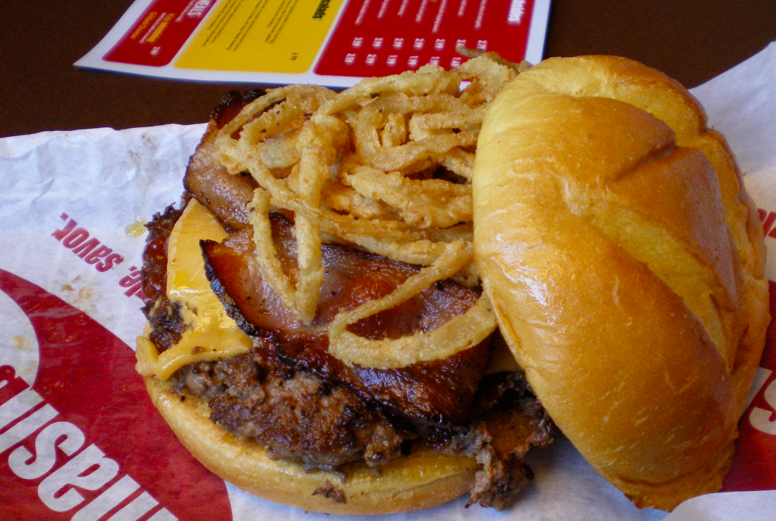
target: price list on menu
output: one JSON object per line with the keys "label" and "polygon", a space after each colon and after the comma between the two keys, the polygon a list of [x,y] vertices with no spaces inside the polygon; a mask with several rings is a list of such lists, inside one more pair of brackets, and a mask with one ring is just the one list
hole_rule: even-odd
{"label": "price list on menu", "polygon": [[484,51],[495,51],[507,59],[519,61],[525,57],[529,25],[526,21],[531,19],[533,2],[527,0],[497,1],[477,0],[360,0],[348,3],[333,35],[329,41],[315,70],[320,75],[377,76],[392,74],[398,70],[413,69],[428,63],[450,68],[460,65],[462,57],[455,49],[462,47]]}
{"label": "price list on menu", "polygon": [[110,33],[76,65],[86,67],[169,78],[274,84],[315,83],[337,87],[348,87],[364,77],[394,74],[430,63],[450,69],[466,59],[456,50],[461,47],[483,51],[495,51],[508,60],[541,60],[550,0],[160,0],[137,0]]}

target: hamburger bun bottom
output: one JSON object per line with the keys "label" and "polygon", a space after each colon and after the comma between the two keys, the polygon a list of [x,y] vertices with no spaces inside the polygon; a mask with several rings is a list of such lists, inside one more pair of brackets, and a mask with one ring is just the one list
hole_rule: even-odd
{"label": "hamburger bun bottom", "polygon": [[180,393],[174,389],[174,382],[161,380],[154,376],[147,376],[143,379],[152,402],[186,449],[210,471],[241,489],[262,499],[312,512],[355,515],[395,513],[429,508],[448,502],[468,492],[478,465],[473,457],[450,456],[423,449],[417,450],[377,469],[370,468],[365,463],[355,463],[344,466],[341,474],[320,470],[306,471],[300,463],[272,459],[266,448],[259,443],[235,436],[210,419],[210,409],[206,402],[183,389]]}

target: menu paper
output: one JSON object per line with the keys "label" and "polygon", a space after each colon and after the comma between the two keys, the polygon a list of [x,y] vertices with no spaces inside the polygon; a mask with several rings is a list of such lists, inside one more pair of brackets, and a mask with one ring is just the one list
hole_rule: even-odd
{"label": "menu paper", "polygon": [[525,59],[533,63],[541,61],[551,0],[137,0],[101,42],[74,65],[82,67],[176,79],[267,84],[287,84],[308,83],[334,87],[350,87],[363,77],[390,75],[431,63],[452,69],[465,59],[456,51],[459,47],[496,52],[506,59],[517,62]]}
{"label": "menu paper", "polygon": [[[180,198],[182,172],[205,127],[168,125],[117,131],[109,129],[51,132],[0,139],[0,174],[6,186],[0,198],[0,418],[0,520],[229,520],[324,521],[332,518],[266,502],[242,492],[206,471],[179,443],[149,402],[141,379],[134,371],[134,340],[143,327],[138,271],[145,240],[142,223]],[[683,521],[735,519],[765,521],[776,509],[776,327],[772,324],[758,377],[740,425],[741,434],[734,463],[722,493],[695,498],[679,506],[673,513],[637,509],[592,469],[566,439],[560,436],[547,450],[533,450],[528,459],[537,476],[510,510],[502,513],[476,506],[464,508],[466,497],[427,511],[376,517],[386,521],[540,520]],[[766,234],[768,279],[776,281],[776,122],[776,43],[749,60],[693,91],[709,111],[710,125],[726,134],[745,175],[744,181],[759,210]],[[776,315],[776,290],[772,281],[772,314]]]}

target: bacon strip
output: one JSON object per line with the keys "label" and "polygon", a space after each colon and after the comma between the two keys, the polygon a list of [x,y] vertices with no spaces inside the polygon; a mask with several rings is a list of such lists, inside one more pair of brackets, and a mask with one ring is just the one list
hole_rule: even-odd
{"label": "bacon strip", "polygon": [[240,229],[248,224],[248,214],[245,206],[251,201],[254,189],[257,185],[250,175],[231,175],[217,160],[217,149],[214,143],[217,131],[236,116],[243,106],[264,94],[263,90],[251,90],[241,96],[235,90],[227,93],[212,113],[205,133],[196,151],[190,159],[184,178],[185,189],[212,212],[227,229],[232,230]]}
{"label": "bacon strip", "polygon": [[[278,355],[295,363],[298,367],[327,379],[348,385],[368,399],[413,422],[442,426],[463,425],[469,416],[472,400],[487,362],[487,341],[444,360],[413,364],[404,368],[387,370],[347,366],[329,354],[326,326],[339,312],[355,308],[363,302],[387,295],[410,276],[418,271],[417,267],[337,244],[326,244],[323,248],[323,262],[326,272],[316,317],[310,325],[301,323],[262,280],[253,254],[252,228],[248,227],[231,234],[221,244],[207,241],[203,244],[208,276],[228,311],[247,332],[257,334],[256,328],[274,333],[280,341],[273,343]],[[428,331],[463,313],[476,302],[479,292],[444,280],[401,305],[363,320],[350,328],[354,333],[374,339],[396,338],[419,331]],[[277,214],[272,219],[275,246],[284,269],[293,281],[294,275],[296,247],[290,222]]]}

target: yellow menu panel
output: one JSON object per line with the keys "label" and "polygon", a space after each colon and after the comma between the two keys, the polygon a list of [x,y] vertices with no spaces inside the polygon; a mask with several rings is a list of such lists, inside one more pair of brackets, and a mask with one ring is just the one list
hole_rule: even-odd
{"label": "yellow menu panel", "polygon": [[287,73],[303,73],[309,70],[342,4],[342,0],[228,0],[218,5],[178,57],[174,65],[179,68],[233,71]]}

